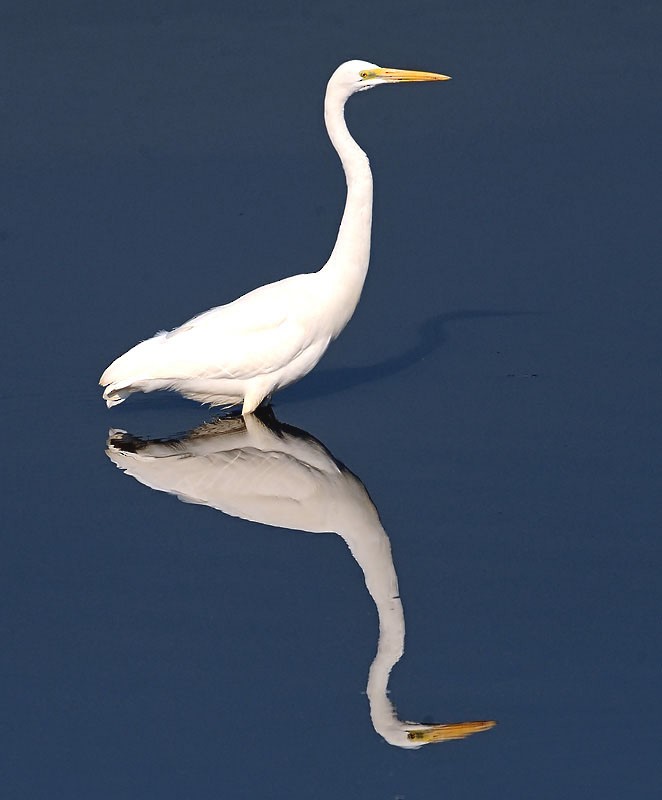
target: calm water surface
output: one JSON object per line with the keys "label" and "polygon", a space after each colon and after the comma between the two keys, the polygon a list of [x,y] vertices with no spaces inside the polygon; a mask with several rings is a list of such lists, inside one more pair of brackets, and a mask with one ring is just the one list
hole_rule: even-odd
{"label": "calm water surface", "polygon": [[[184,798],[659,797],[660,615],[660,203],[659,10],[655,4],[494,4],[339,4],[320,10],[285,4],[262,14],[203,2],[81,8],[70,2],[51,12],[29,3],[2,18],[2,76],[7,108],[0,148],[5,189],[0,206],[0,252],[3,256],[3,556],[3,795],[12,798]],[[366,290],[354,320],[313,374],[275,398],[275,415],[287,428],[232,432],[208,453],[150,461],[150,440],[184,436],[214,415],[173,396],[136,397],[108,412],[95,383],[106,363],[140,339],[267,281],[320,266],[330,251],[344,197],[342,175],[322,129],[321,95],[331,69],[350,56],[452,74],[449,85],[386,87],[351,100],[348,125],[370,155],[376,177],[374,249]],[[394,740],[417,724],[498,719],[497,727],[462,740],[405,750]],[[260,506],[251,495],[264,486],[250,470],[257,440],[272,456]],[[247,469],[230,471],[218,454],[231,450]],[[161,460],[184,465],[184,473],[157,475]]]}

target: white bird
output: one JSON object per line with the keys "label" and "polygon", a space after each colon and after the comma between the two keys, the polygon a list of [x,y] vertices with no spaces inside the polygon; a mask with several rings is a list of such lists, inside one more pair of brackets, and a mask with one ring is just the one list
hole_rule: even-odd
{"label": "white bird", "polygon": [[366,690],[374,729],[391,745],[412,749],[427,744],[463,738],[494,727],[494,721],[471,721],[455,723],[425,724],[400,720],[388,694],[389,675],[404,652],[405,622],[389,538],[380,521],[378,513],[361,481],[331,455],[319,441],[292,426],[280,424],[266,409],[255,415],[222,419],[196,429],[176,440],[141,440],[120,431],[110,431],[107,450],[108,457],[127,474],[155,490],[174,494],[185,502],[210,506],[230,515],[272,526],[318,533],[335,531],[345,542],[364,574],[366,586],[375,604],[379,621],[378,649],[370,669]]}
{"label": "white bird", "polygon": [[328,82],[323,110],[328,134],[341,160],[347,183],[346,203],[335,245],[327,263],[317,272],[301,274],[262,286],[227,304],[202,313],[169,332],[163,331],[135,346],[113,362],[102,375],[100,381],[108,408],[120,403],[135,391],[174,390],[191,399],[214,406],[242,405],[242,414],[252,413],[270,394],[302,378],[317,364],[329,345],[346,326],[358,303],[369,264],[373,187],[368,157],[351,136],[344,120],[344,104],[352,94],[386,83],[448,80],[448,76],[427,72],[382,68],[369,62],[353,60],[339,66]]}

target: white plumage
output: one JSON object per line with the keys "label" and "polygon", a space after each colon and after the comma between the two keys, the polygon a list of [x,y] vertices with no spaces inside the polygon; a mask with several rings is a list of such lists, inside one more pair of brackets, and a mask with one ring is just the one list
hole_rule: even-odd
{"label": "white plumage", "polygon": [[351,61],[341,65],[329,80],[325,98],[325,120],[329,136],[341,159],[347,182],[347,199],[336,243],[328,262],[317,272],[297,275],[260,287],[228,304],[211,309],[169,332],[161,332],[137,345],[114,361],[99,379],[108,408],[119,403],[135,391],[175,390],[190,399],[216,406],[242,405],[242,414],[251,413],[274,392],[302,378],[317,364],[331,341],[339,335],[351,317],[359,300],[369,263],[372,210],[372,175],[367,157],[350,135],[344,120],[344,106],[350,95],[382,83],[414,81],[447,80],[447,76],[431,73],[382,68],[368,62]]}

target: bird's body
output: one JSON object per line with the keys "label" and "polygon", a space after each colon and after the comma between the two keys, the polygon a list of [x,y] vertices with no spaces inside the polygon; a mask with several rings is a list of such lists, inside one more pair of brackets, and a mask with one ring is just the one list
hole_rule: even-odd
{"label": "bird's body", "polygon": [[333,335],[320,324],[318,274],[294,276],[254,290],[231,303],[207,311],[170,332],[163,332],[137,345],[112,364],[102,376],[101,383],[107,386],[104,396],[109,406],[119,403],[132,392],[172,389],[191,399],[215,406],[231,406],[243,401],[245,414],[251,412],[270,394],[296,380],[312,369],[323,354]]}
{"label": "bird's body", "polygon": [[344,118],[344,105],[351,94],[385,82],[443,80],[447,77],[431,73],[384,69],[363,61],[351,61],[340,66],[329,80],[325,100],[325,121],[330,138],[341,160],[347,181],[347,199],[335,246],[327,263],[319,271],[297,275],[257,288],[232,302],[200,314],[170,332],[161,332],[131,349],[108,366],[100,380],[108,407],[115,406],[135,391],[174,390],[191,399],[214,406],[242,405],[242,413],[252,413],[266,397],[306,375],[319,361],[331,341],[337,337],[352,316],[360,297],[369,264],[373,189],[368,157],[349,134]]}

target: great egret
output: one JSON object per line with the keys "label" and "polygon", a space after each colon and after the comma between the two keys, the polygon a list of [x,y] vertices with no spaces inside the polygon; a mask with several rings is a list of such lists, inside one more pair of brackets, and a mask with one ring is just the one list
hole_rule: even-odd
{"label": "great egret", "polygon": [[367,156],[350,135],[344,119],[344,104],[352,94],[386,83],[448,80],[448,76],[427,72],[382,68],[369,62],[354,60],[340,65],[328,81],[323,112],[329,137],[341,160],[347,183],[347,198],[335,246],[327,263],[318,272],[296,275],[258,288],[229,303],[202,313],[170,332],[163,331],[133,347],[109,366],[99,380],[108,407],[115,406],[135,391],[174,390],[191,399],[214,406],[231,406],[243,403],[242,414],[252,413],[271,394],[303,377],[317,364],[331,342],[345,328],[359,300],[369,263],[373,191],[372,176]]}
{"label": "great egret", "polygon": [[370,668],[366,692],[374,729],[390,744],[404,748],[417,748],[427,744],[461,738],[492,728],[494,721],[476,721],[442,724],[424,724],[400,720],[388,695],[389,675],[404,652],[405,622],[389,538],[381,524],[377,510],[360,480],[338,462],[321,443],[301,430],[279,423],[267,410],[260,410],[257,415],[219,420],[202,426],[175,440],[143,440],[119,431],[111,431],[106,454],[121,470],[154,489],[174,494],[186,502],[210,506],[230,515],[273,526],[312,532],[335,532],[344,540],[364,574],[366,586],[378,611],[379,637],[376,655]]}

